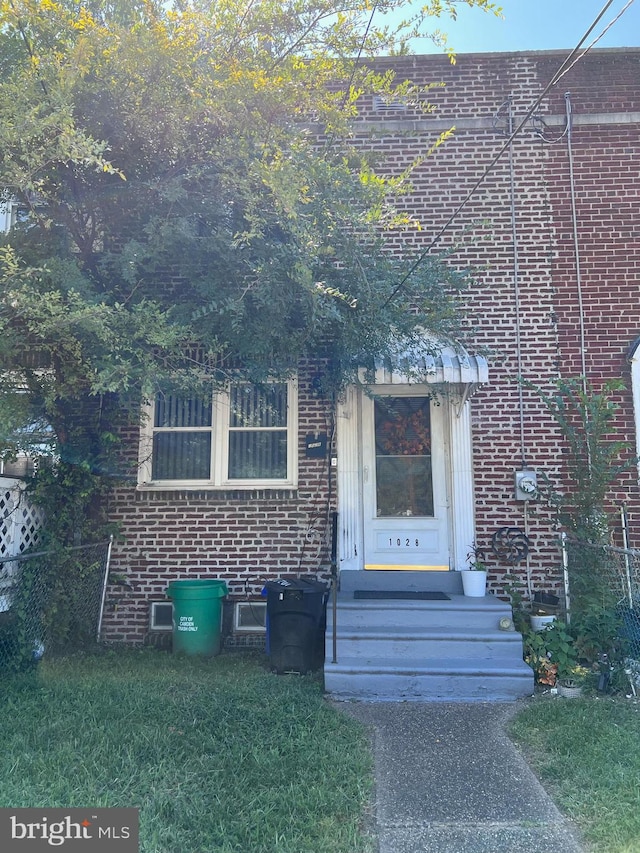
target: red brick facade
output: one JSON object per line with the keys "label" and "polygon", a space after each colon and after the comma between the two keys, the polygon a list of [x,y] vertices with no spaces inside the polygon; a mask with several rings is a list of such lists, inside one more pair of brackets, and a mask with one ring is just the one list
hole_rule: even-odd
{"label": "red brick facade", "polygon": [[[584,365],[589,383],[598,389],[605,379],[622,378],[627,390],[619,395],[619,427],[630,443],[636,442],[628,353],[640,330],[640,51],[604,50],[587,54],[544,96],[534,118],[529,120],[437,242],[433,252],[460,244],[450,263],[476,270],[476,283],[465,298],[472,346],[488,352],[491,379],[471,399],[477,543],[487,545],[496,529],[506,526],[527,530],[532,544],[527,571],[536,585],[560,586],[560,557],[552,510],[542,501],[514,501],[514,471],[532,467],[562,486],[563,449],[560,434],[535,392],[519,386],[518,375],[549,391],[557,378],[580,377]],[[241,492],[141,492],[132,487],[113,494],[110,517],[120,525],[121,536],[114,549],[112,570],[125,576],[131,588],[109,587],[105,625],[107,639],[140,642],[147,636],[149,598],[163,598],[168,581],[183,577],[217,577],[227,580],[234,601],[259,596],[264,580],[272,575],[327,572],[329,561],[327,521],[331,507],[340,507],[329,454],[325,460],[305,457],[304,436],[313,432],[333,433],[331,407],[313,393],[313,368],[299,376],[299,482],[296,490]],[[516,128],[565,60],[567,53],[461,55],[454,66],[442,57],[416,57],[388,60],[400,79],[409,78],[420,84],[441,80],[447,86],[429,91],[436,111],[364,109],[356,127],[356,139],[381,151],[389,170],[398,173],[424,156],[442,130],[455,126],[454,136],[416,166],[406,207],[422,225],[392,237],[398,251],[415,254],[429,246],[505,144],[509,109]],[[611,494],[612,506],[627,503],[632,546],[640,547],[640,503],[635,469],[630,469]],[[500,592],[505,569],[494,558],[489,583]],[[566,132],[567,107],[572,113],[571,133]]]}
{"label": "red brick facade", "polygon": [[297,489],[234,491],[138,491],[134,488],[117,490],[112,497],[109,517],[119,525],[122,535],[114,549],[112,570],[123,574],[133,589],[110,587],[105,617],[106,637],[114,640],[139,642],[147,635],[149,600],[163,600],[169,580],[212,577],[226,580],[232,601],[259,599],[265,580],[278,575],[316,574],[328,566],[330,544],[327,538],[327,523],[335,487],[329,458],[306,458],[305,436],[318,432],[330,434],[333,417],[330,405],[317,397],[312,388],[313,372],[307,369],[299,375],[299,457]]}

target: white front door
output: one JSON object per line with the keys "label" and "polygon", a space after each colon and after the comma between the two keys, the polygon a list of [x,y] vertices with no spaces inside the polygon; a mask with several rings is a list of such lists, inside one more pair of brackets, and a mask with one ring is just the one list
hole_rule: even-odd
{"label": "white front door", "polygon": [[363,395],[362,411],[364,568],[370,570],[446,570],[450,569],[449,510],[447,479],[447,454],[444,425],[446,404],[419,393],[412,386],[396,387],[389,393],[376,392],[373,396]]}

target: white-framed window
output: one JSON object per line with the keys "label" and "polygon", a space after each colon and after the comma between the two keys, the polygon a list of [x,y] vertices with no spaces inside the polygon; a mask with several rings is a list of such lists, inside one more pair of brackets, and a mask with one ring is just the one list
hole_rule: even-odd
{"label": "white-framed window", "polygon": [[204,396],[191,397],[160,393],[147,411],[141,433],[139,486],[240,488],[295,486],[297,477],[297,386],[294,380],[255,385],[245,382],[234,383],[225,391],[216,391]]}

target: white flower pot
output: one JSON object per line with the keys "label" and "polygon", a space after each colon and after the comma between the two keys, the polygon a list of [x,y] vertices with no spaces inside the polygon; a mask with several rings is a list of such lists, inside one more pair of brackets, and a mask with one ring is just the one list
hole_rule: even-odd
{"label": "white flower pot", "polygon": [[468,597],[484,597],[486,593],[486,588],[487,572],[479,570],[461,570],[464,595]]}
{"label": "white flower pot", "polygon": [[546,614],[544,615],[531,615],[530,618],[531,627],[533,631],[538,632],[546,629],[550,625],[552,624],[556,617],[554,614]]}

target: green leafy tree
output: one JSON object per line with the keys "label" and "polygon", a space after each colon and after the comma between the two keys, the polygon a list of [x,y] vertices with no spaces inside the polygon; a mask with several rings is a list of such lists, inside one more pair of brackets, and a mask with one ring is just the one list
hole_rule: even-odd
{"label": "green leafy tree", "polygon": [[[436,338],[455,339],[460,335],[458,295],[466,280],[444,257],[429,258],[390,300],[408,262],[387,252],[386,237],[392,229],[420,227],[396,209],[394,199],[408,189],[408,175],[392,179],[379,173],[366,153],[350,144],[349,129],[363,93],[418,94],[410,82],[377,73],[369,60],[381,54],[407,51],[407,41],[436,16],[455,13],[456,2],[429,2],[420,13],[395,26],[384,25],[384,12],[402,9],[405,0],[330,2],[326,0],[177,0],[171,3],[148,0],[5,0],[0,3],[0,181],[5,200],[18,203],[19,216],[0,253],[0,362],[12,396],[0,421],[6,453],[15,452],[15,428],[39,418],[50,425],[59,464],[58,485],[70,479],[63,466],[72,466],[77,493],[89,494],[76,477],[119,473],[110,457],[119,415],[124,418],[166,383],[224,382],[232,369],[254,379],[288,371],[302,358],[326,357],[333,391],[357,375],[357,368],[410,349],[426,332]],[[468,5],[496,11],[488,0],[463,0]]]}
{"label": "green leafy tree", "polygon": [[599,390],[589,386],[580,379],[559,380],[553,394],[537,390],[560,430],[566,447],[566,479],[560,491],[542,471],[542,478],[550,502],[557,510],[558,520],[569,535],[566,544],[571,606],[571,629],[583,654],[593,662],[598,651],[618,660],[623,657],[623,645],[620,639],[621,622],[618,607],[621,597],[620,580],[620,557],[603,547],[610,544],[612,521],[611,488],[622,475],[637,465],[630,443],[620,438],[620,429],[617,423],[618,406],[614,397],[625,388],[620,380],[608,380]]}
{"label": "green leafy tree", "polygon": [[580,379],[558,380],[556,391],[550,395],[536,388],[547,408],[559,427],[567,446],[567,489],[561,493],[549,487],[550,498],[558,509],[560,522],[577,539],[596,544],[607,544],[609,540],[609,520],[607,500],[610,488],[622,474],[635,464],[636,460],[630,456],[631,445],[617,436],[616,420],[618,408],[613,396],[625,388],[619,380],[611,380],[605,383],[600,391],[584,386]]}

